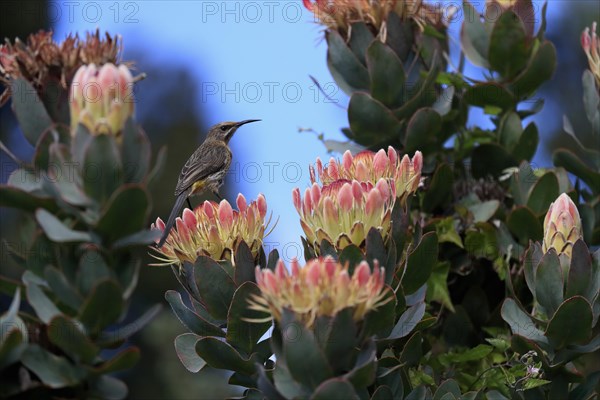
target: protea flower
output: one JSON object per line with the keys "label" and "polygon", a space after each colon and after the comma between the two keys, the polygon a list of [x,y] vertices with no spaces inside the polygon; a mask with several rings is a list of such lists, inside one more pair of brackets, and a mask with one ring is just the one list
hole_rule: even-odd
{"label": "protea flower", "polygon": [[391,214],[396,198],[394,182],[382,178],[374,184],[370,182],[360,182],[356,180],[337,180],[321,188],[317,183],[313,183],[312,187],[306,189],[302,199],[298,188],[293,189],[293,199],[294,205],[301,218],[301,225],[308,241],[317,251],[322,240],[327,240],[340,251],[351,243],[363,248],[366,235],[372,227],[378,229],[384,239],[389,235]]}
{"label": "protea flower", "polygon": [[84,65],[79,68],[74,77],[71,85],[70,92],[71,132],[74,134],[79,123],[83,124],[92,134],[111,134],[118,136],[128,118],[133,115],[134,109],[133,84],[133,78],[128,68],[124,64],[117,66],[111,63],[107,63],[98,68],[95,64]]}
{"label": "protea flower", "polygon": [[600,43],[597,36],[596,32],[596,28],[597,24],[594,22],[591,28],[591,35],[590,32],[590,28],[586,28],[582,33],[581,39],[582,47],[587,56],[590,68],[590,70],[594,76],[597,84],[600,88]]}
{"label": "protea flower", "polygon": [[291,310],[306,327],[310,328],[318,317],[332,317],[342,310],[350,307],[354,309],[353,317],[356,322],[362,320],[367,313],[388,302],[392,298],[387,295],[388,290],[384,282],[385,272],[376,261],[372,271],[367,262],[363,261],[355,269],[351,277],[346,267],[342,265],[331,257],[327,257],[310,260],[304,267],[300,267],[296,258],[291,263],[291,275],[280,259],[274,271],[256,267],[256,281],[261,291],[261,295],[250,298],[250,308],[270,313],[275,320],[280,321],[284,309]]}
{"label": "protea flower", "polygon": [[339,179],[354,180],[361,182],[370,182],[374,184],[383,178],[393,180],[395,185],[396,196],[401,197],[416,191],[420,183],[423,160],[421,152],[417,150],[412,160],[405,154],[400,160],[395,149],[390,146],[387,151],[381,149],[376,153],[368,150],[361,152],[354,156],[348,151],[344,152],[341,163],[332,157],[326,167],[318,157],[315,168],[310,166],[310,175],[311,183],[315,183],[318,179],[323,185],[327,185]]}
{"label": "protea flower", "polygon": [[552,248],[559,254],[565,254],[570,260],[573,245],[578,239],[582,238],[582,230],[580,216],[576,206],[567,194],[564,193],[559,196],[555,202],[551,204],[546,215],[544,223],[544,236],[542,249],[544,253],[548,251]]}
{"label": "protea flower", "polygon": [[390,12],[394,12],[403,19],[413,19],[420,25],[427,23],[437,26],[443,25],[442,20],[443,14],[441,8],[427,4],[422,1],[388,0],[303,0],[304,6],[310,11],[314,13],[318,20],[329,28],[348,33],[351,23],[362,21],[373,27],[375,31],[379,31],[384,25]]}
{"label": "protea flower", "polygon": [[61,44],[53,41],[52,32],[40,31],[29,36],[25,42],[17,39],[12,43],[6,39],[5,44],[0,45],[0,82],[4,83],[5,88],[0,95],[0,107],[10,98],[10,80],[21,78],[28,80],[39,93],[43,92],[47,84],[51,81],[58,82],[66,91],[77,69],[82,65],[94,63],[101,65],[107,63],[117,63],[122,45],[120,36],[112,37],[107,33],[101,36],[98,29],[94,32],[87,33],[85,38],[70,34]]}
{"label": "protea flower", "polygon": [[[164,245],[160,248],[150,247],[158,254],[151,254],[161,262],[152,265],[180,265],[184,262],[195,262],[198,256],[205,255],[217,260],[232,260],[232,254],[238,243],[242,240],[247,243],[254,257],[258,255],[265,236],[265,230],[268,224],[265,220],[267,209],[266,201],[263,195],[259,195],[257,200],[248,204],[244,196],[239,194],[236,201],[238,210],[233,210],[228,201],[223,200],[219,203],[212,201],[206,201],[192,211],[188,208],[184,209],[181,219],[177,218],[175,227],[170,233]],[[150,227],[164,232],[165,224],[159,217]]]}

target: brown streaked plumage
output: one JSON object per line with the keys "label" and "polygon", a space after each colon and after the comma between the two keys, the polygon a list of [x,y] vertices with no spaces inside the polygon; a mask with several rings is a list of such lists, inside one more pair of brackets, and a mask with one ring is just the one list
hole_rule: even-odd
{"label": "brown streaked plumage", "polygon": [[181,171],[175,191],[176,201],[157,247],[161,247],[165,242],[174,223],[182,208],[185,201],[191,196],[209,190],[217,195],[231,164],[232,154],[228,144],[230,140],[239,127],[248,123],[261,121],[256,119],[237,122],[224,122],[211,127],[205,140],[186,162]]}

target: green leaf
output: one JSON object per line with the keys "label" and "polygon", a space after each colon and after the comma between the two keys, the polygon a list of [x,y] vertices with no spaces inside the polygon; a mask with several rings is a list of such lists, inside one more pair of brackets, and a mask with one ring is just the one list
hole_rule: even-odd
{"label": "green leaf", "polygon": [[365,22],[360,21],[352,23],[349,32],[348,46],[363,65],[366,65],[366,55],[369,45],[373,42],[375,38],[373,34],[370,29]]}
{"label": "green leaf", "polygon": [[211,337],[205,337],[200,339],[199,339],[196,345],[196,350],[199,356],[211,367],[219,369],[231,370],[242,373],[247,375],[251,375],[255,373],[255,368],[253,360],[243,358],[238,351],[225,342],[217,338]]}
{"label": "green leaf", "polygon": [[595,295],[595,293],[589,293],[588,290],[592,281],[592,259],[588,249],[584,241],[580,239],[573,245],[571,259],[566,288],[566,298],[569,298],[578,295],[585,297],[588,301],[592,302]]}
{"label": "green leaf", "polygon": [[177,355],[184,366],[187,370],[193,373],[196,373],[202,369],[207,363],[196,353],[196,344],[202,337],[192,333],[185,333],[176,337],[174,343]]}
{"label": "green leaf", "polygon": [[58,209],[58,208],[54,200],[45,195],[41,196],[30,194],[23,190],[13,187],[5,185],[0,185],[0,206],[4,207],[20,209],[29,212],[33,212],[38,208],[42,208],[54,211]]}
{"label": "green leaf", "polygon": [[535,183],[530,192],[527,205],[535,214],[545,214],[547,211],[550,205],[559,195],[559,185],[557,176],[551,171],[545,174]]}
{"label": "green leaf", "polygon": [[149,245],[160,239],[162,232],[158,230],[143,230],[121,238],[114,242],[111,248],[114,250],[122,249],[137,246]]}
{"label": "green leaf", "polygon": [[463,1],[463,8],[465,15],[460,35],[463,50],[468,59],[474,64],[478,66],[487,68],[489,67],[488,56],[490,37],[477,11],[468,1]]}
{"label": "green leaf", "polygon": [[98,374],[108,374],[132,368],[140,359],[140,350],[134,347],[130,347],[120,352],[115,356],[94,369],[94,372]]}
{"label": "green leaf", "polygon": [[100,281],[114,277],[114,275],[107,265],[101,253],[96,249],[91,249],[84,252],[79,261],[79,268],[77,276],[77,283],[79,288],[79,292],[84,296],[90,293],[96,283]]}
{"label": "green leaf", "polygon": [[492,107],[497,107],[500,111],[511,108],[516,102],[512,94],[503,86],[494,82],[484,82],[482,83],[478,83],[470,87],[465,91],[464,98],[467,103],[481,108]]}
{"label": "green leaf", "polygon": [[352,95],[348,108],[348,118],[355,142],[367,146],[388,140],[394,140],[400,137],[401,127],[400,123],[390,110],[385,107],[381,102],[372,98],[369,94],[361,92],[357,92]]}
{"label": "green leaf", "polygon": [[123,164],[124,179],[126,183],[138,183],[143,181],[147,174],[150,166],[151,149],[149,140],[142,130],[137,126],[131,117],[126,122],[122,133],[121,156]]}
{"label": "green leaf", "polygon": [[122,342],[143,328],[162,310],[162,304],[156,304],[143,313],[140,317],[133,321],[110,332],[104,331],[98,337],[96,341],[97,344],[104,347],[108,347]]}
{"label": "green leaf", "polygon": [[526,33],[522,22],[514,12],[509,10],[502,13],[494,25],[490,38],[489,57],[490,66],[501,74],[505,78],[512,78],[524,68],[529,58],[530,48]]}
{"label": "green leaf", "polygon": [[402,338],[408,335],[416,326],[423,317],[425,312],[425,303],[421,302],[409,308],[403,313],[387,339],[390,340],[394,340]]}
{"label": "green leaf", "polygon": [[493,350],[492,346],[480,344],[473,348],[455,353],[449,353],[440,355],[440,360],[448,365],[452,363],[468,363],[468,362],[481,360],[488,356]]}
{"label": "green leaf", "polygon": [[234,256],[235,264],[234,277],[236,285],[241,285],[246,282],[255,282],[255,269],[256,263],[249,247],[243,240],[237,245]]}
{"label": "green leaf", "polygon": [[92,242],[93,240],[91,235],[87,232],[77,231],[73,230],[67,226],[55,216],[46,210],[40,208],[35,211],[36,219],[44,231],[44,232],[49,239],[55,242],[61,243],[70,242]]}
{"label": "green leaf", "polygon": [[536,152],[539,141],[539,136],[537,127],[535,123],[531,122],[524,130],[516,146],[513,150],[512,154],[515,159],[519,161],[525,160],[526,161],[530,161],[534,156]]}
{"label": "green leaf", "polygon": [[16,330],[20,332],[21,336],[24,341],[28,341],[28,332],[27,327],[23,321],[18,315],[21,301],[21,288],[17,287],[10,305],[7,311],[0,316],[0,345],[3,345],[5,341],[7,341],[11,331]]}
{"label": "green leaf", "polygon": [[524,384],[523,385],[523,390],[527,390],[542,386],[552,382],[552,381],[542,379],[530,378],[526,379]]}
{"label": "green leaf", "polygon": [[284,311],[283,322],[282,320],[281,329],[283,344],[283,359],[288,368],[291,375],[296,381],[313,389],[315,389],[322,382],[333,376],[333,373],[329,365],[312,332],[306,329],[302,324],[293,319],[293,314]]}
{"label": "green leaf", "polygon": [[[20,329],[10,329],[0,318],[0,329],[2,329],[2,342],[0,342],[0,370],[2,370],[6,367],[11,365],[19,361],[23,352],[27,346],[27,341]],[[23,327],[26,325],[19,319]]]}
{"label": "green leaf", "polygon": [[35,311],[39,319],[43,322],[47,324],[56,316],[61,314],[60,310],[56,306],[44,292],[38,284],[25,282],[26,286],[26,292],[28,301]]}
{"label": "green leaf", "polygon": [[368,48],[366,61],[369,72],[371,83],[371,93],[374,98],[380,101],[388,107],[393,108],[400,106],[403,101],[405,86],[405,72],[401,61],[392,49],[378,40],[374,40]]}
{"label": "green leaf", "polygon": [[105,203],[108,199],[123,182],[124,176],[117,146],[115,142],[115,138],[109,135],[100,135],[92,137],[86,147],[83,166],[82,175],[83,184],[85,192],[91,197],[101,203]]}
{"label": "green leaf", "polygon": [[551,344],[556,348],[562,348],[569,345],[576,344],[580,344],[588,341],[592,333],[592,322],[593,316],[591,307],[587,300],[580,296],[575,296],[562,303],[554,314],[548,325],[545,334],[549,339]]}
{"label": "green leaf", "polygon": [[144,229],[147,225],[150,203],[149,195],[143,187],[132,184],[121,187],[111,195],[106,206],[103,210],[96,228],[97,231],[110,243]]}
{"label": "green leaf", "polygon": [[78,310],[84,300],[77,291],[69,282],[62,272],[53,266],[47,266],[45,270],[45,278],[50,288],[60,301],[74,310]]}
{"label": "green leaf", "polygon": [[421,332],[417,331],[410,337],[404,346],[401,353],[399,358],[400,362],[408,367],[414,366],[418,366],[420,360],[423,355],[423,338]]}
{"label": "green leaf", "polygon": [[50,342],[58,347],[73,359],[87,364],[91,364],[99,353],[100,349],[82,332],[82,328],[79,323],[63,315],[57,315],[52,319],[48,325],[47,335]]}
{"label": "green leaf", "polygon": [[501,121],[498,129],[498,133],[499,141],[507,151],[512,152],[520,140],[523,132],[522,123],[520,117],[516,113],[511,111],[504,115]]}
{"label": "green leaf", "polygon": [[543,332],[538,330],[530,316],[520,309],[516,302],[511,298],[506,298],[501,309],[501,315],[504,321],[508,323],[514,335],[519,335],[534,341],[544,343],[546,342]]}
{"label": "green leaf", "polygon": [[362,251],[356,246],[351,244],[345,247],[341,252],[339,256],[339,262],[343,265],[348,264],[348,269],[349,275],[353,273],[354,269],[360,262],[364,260],[364,255]]}
{"label": "green leaf", "polygon": [[124,382],[111,376],[105,375],[101,375],[91,383],[89,395],[93,398],[97,398],[115,400],[120,400],[126,398],[128,393],[128,389]]}
{"label": "green leaf", "polygon": [[117,320],[121,315],[124,305],[121,289],[115,281],[107,279],[99,282],[94,287],[92,292],[83,305],[80,310],[79,319],[87,328],[91,332],[95,333],[100,331]]}
{"label": "green leaf", "polygon": [[584,181],[588,186],[594,190],[600,187],[600,173],[597,173],[580,160],[580,158],[570,151],[565,149],[558,149],[553,156],[553,164],[558,167],[563,167],[568,171]]}
{"label": "green leaf", "polygon": [[535,291],[536,299],[544,309],[549,317],[554,314],[563,301],[564,280],[559,258],[554,250],[549,250],[542,258],[537,268],[535,278]]}
{"label": "green leaf", "polygon": [[377,365],[377,349],[374,341],[370,340],[362,349],[357,358],[355,366],[347,373],[343,376],[357,388],[364,388],[371,385],[375,380]]}
{"label": "green leaf", "polygon": [[236,288],[235,284],[227,272],[217,263],[211,259],[205,256],[199,256],[194,265],[194,271],[199,292],[210,314],[215,318],[221,320],[225,320]]}
{"label": "green leaf", "polygon": [[40,137],[44,132],[52,127],[53,123],[35,89],[26,79],[20,78],[11,80],[12,106],[13,110],[25,137],[32,146],[36,146]]}
{"label": "green leaf", "polygon": [[521,244],[526,245],[530,240],[535,241],[540,241],[543,237],[543,228],[541,223],[536,216],[532,213],[530,209],[526,207],[517,207],[512,211],[510,212],[507,218],[507,225],[512,234],[516,236]]}
{"label": "green leaf", "polygon": [[333,378],[324,382],[317,387],[310,399],[315,400],[347,399],[349,400],[354,399],[358,400],[359,398],[352,385],[346,380],[342,378]]}
{"label": "green leaf", "polygon": [[235,347],[243,351],[248,354],[252,353],[254,348],[259,340],[272,325],[270,320],[263,322],[255,322],[250,320],[269,318],[271,315],[249,309],[249,300],[256,296],[260,296],[260,289],[252,282],[245,282],[235,291],[227,317],[227,341]]}
{"label": "green leaf", "polygon": [[556,50],[554,45],[549,41],[545,41],[540,44],[535,53],[531,58],[525,70],[519,75],[515,79],[511,86],[511,90],[517,98],[522,99],[527,98],[537,90],[544,82],[549,81],[552,77],[556,68],[557,62]]}
{"label": "green leaf", "polygon": [[334,79],[343,91],[349,94],[357,90],[369,90],[369,75],[366,67],[362,65],[360,61],[352,51],[346,44],[345,41],[339,33],[333,30],[326,31],[326,40],[328,45],[327,58],[327,64]]}
{"label": "green leaf", "polygon": [[40,380],[46,385],[54,389],[77,385],[83,378],[85,374],[85,370],[78,368],[73,365],[65,358],[56,356],[45,350],[36,344],[31,344],[25,351],[22,356],[21,360],[24,366],[35,373]]}
{"label": "green leaf", "polygon": [[492,218],[498,209],[500,204],[498,200],[489,200],[468,206],[468,210],[470,211],[473,216],[473,222],[477,223],[480,222],[487,222],[491,218]]}
{"label": "green leaf", "polygon": [[389,400],[394,398],[394,394],[390,388],[389,386],[383,385],[379,385],[373,394],[370,400]]}
{"label": "green leaf", "polygon": [[225,333],[218,327],[206,320],[183,304],[180,292],[170,290],[165,293],[165,298],[170,305],[174,313],[180,321],[180,322],[194,333],[200,336],[217,336],[224,337]]}
{"label": "green leaf", "polygon": [[425,152],[435,147],[438,134],[441,130],[442,126],[442,118],[433,108],[421,108],[411,117],[406,128],[405,146],[405,151],[409,152],[413,152],[417,150],[421,150]]}
{"label": "green leaf", "polygon": [[461,392],[460,388],[458,384],[455,380],[450,379],[443,382],[438,388],[433,396],[433,400],[439,400],[446,399],[446,395],[450,394],[452,396],[449,398],[458,398],[461,396]]}
{"label": "green leaf", "polygon": [[427,283],[427,301],[435,301],[441,304],[453,312],[454,312],[454,307],[450,297],[447,281],[450,265],[447,261],[443,263],[438,263],[436,267],[434,268],[430,277]]}
{"label": "green leaf", "polygon": [[413,251],[409,253],[407,257],[406,268],[403,274],[401,281],[405,294],[411,294],[415,292],[426,283],[437,261],[438,247],[438,242],[437,235],[433,232],[429,232],[422,237],[420,242]]}

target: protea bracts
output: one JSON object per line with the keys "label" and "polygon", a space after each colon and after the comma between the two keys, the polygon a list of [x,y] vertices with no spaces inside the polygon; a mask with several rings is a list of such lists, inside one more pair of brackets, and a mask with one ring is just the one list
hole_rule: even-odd
{"label": "protea bracts", "polygon": [[340,250],[351,244],[364,248],[365,239],[369,231],[373,228],[377,229],[384,240],[389,236],[391,215],[396,198],[395,182],[381,178],[377,183],[353,181],[343,179],[337,180],[321,188],[317,183],[306,189],[302,198],[298,187],[293,192],[293,199],[294,205],[300,216],[302,226],[308,242],[318,253],[320,244],[324,239]]}
{"label": "protea bracts", "polygon": [[[236,200],[237,210],[233,210],[228,200],[223,200],[219,203],[212,201],[206,201],[192,211],[188,208],[184,209],[182,216],[176,220],[175,229],[172,229],[164,245],[160,248],[152,248],[156,254],[152,255],[161,262],[153,265],[182,265],[185,261],[194,263],[199,255],[205,255],[215,260],[232,260],[232,254],[240,241],[244,241],[249,247],[254,257],[256,257],[262,245],[266,230],[269,222],[265,222],[267,207],[266,201],[263,195],[259,195],[257,199],[248,204],[244,196],[240,193]],[[152,224],[151,229],[165,230],[165,223],[159,218]]]}
{"label": "protea bracts", "polygon": [[564,254],[571,259],[572,248],[575,242],[582,238],[582,229],[580,216],[576,206],[567,194],[563,193],[550,206],[546,215],[544,223],[544,236],[542,249],[545,254],[548,250],[553,249],[559,254]]}
{"label": "protea bracts", "polygon": [[342,310],[349,308],[353,309],[353,320],[358,321],[362,320],[367,313],[388,302],[391,298],[387,296],[387,289],[384,282],[385,272],[376,262],[372,271],[367,262],[363,260],[350,275],[347,266],[342,265],[331,257],[327,257],[310,260],[304,267],[300,267],[296,258],[291,263],[291,274],[286,268],[282,260],[278,261],[275,271],[256,267],[256,281],[262,293],[250,299],[250,307],[255,310],[269,312],[275,320],[280,321],[284,310],[291,310],[295,315],[297,320],[302,322],[307,328],[311,327],[318,317],[332,317]]}
{"label": "protea bracts", "polygon": [[339,179],[354,180],[375,184],[382,178],[394,181],[396,193],[396,197],[400,198],[417,190],[421,179],[421,172],[423,164],[423,158],[421,152],[417,151],[411,160],[407,154],[400,159],[395,149],[390,146],[387,151],[381,149],[376,153],[368,150],[361,152],[354,156],[348,151],[344,152],[341,163],[332,157],[328,164],[324,166],[321,160],[317,158],[316,167],[310,166],[310,175],[311,183],[319,181],[324,185],[328,185]]}
{"label": "protea bracts", "polygon": [[77,125],[81,123],[93,134],[110,134],[118,136],[122,130],[127,119],[132,116],[134,111],[133,78],[128,68],[124,64],[117,66],[109,63],[98,67],[94,64],[85,65],[81,66],[74,76],[70,91],[71,133],[75,134]]}
{"label": "protea bracts", "polygon": [[597,84],[600,88],[600,43],[598,39],[596,31],[597,23],[593,22],[591,29],[587,27],[582,33],[581,37],[581,41],[582,47],[588,59],[589,64],[589,68],[592,73],[593,74]]}

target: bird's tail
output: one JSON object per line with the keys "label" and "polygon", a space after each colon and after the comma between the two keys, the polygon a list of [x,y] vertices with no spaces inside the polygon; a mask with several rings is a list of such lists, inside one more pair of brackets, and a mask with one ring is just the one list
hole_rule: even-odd
{"label": "bird's tail", "polygon": [[159,249],[164,244],[171,230],[175,223],[176,218],[178,217],[188,196],[188,191],[185,191],[178,196],[169,217],[162,236],[157,246]]}

